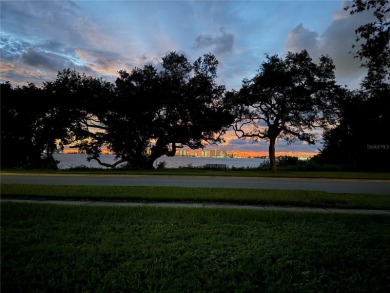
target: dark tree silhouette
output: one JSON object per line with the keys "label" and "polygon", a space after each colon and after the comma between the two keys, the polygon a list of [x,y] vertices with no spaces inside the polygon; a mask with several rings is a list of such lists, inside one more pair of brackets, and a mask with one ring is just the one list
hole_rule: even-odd
{"label": "dark tree silhouette", "polygon": [[57,136],[61,145],[70,145],[75,147],[86,138],[90,140],[99,135],[98,131],[99,125],[96,115],[106,112],[107,106],[113,93],[113,85],[100,79],[80,74],[74,70],[66,69],[61,72],[59,72],[55,81],[45,83],[45,91],[54,103],[51,111],[56,122],[63,127],[64,132]]}
{"label": "dark tree silhouette", "polygon": [[353,48],[357,49],[354,56],[358,58],[362,61],[362,66],[368,68],[368,74],[362,85],[364,88],[369,89],[380,88],[389,83],[390,77],[390,20],[390,2],[387,0],[353,0],[352,5],[345,8],[350,14],[363,13],[361,12],[371,11],[374,17],[374,20],[359,27],[355,31],[357,45],[352,45]]}
{"label": "dark tree silhouette", "polygon": [[[173,52],[163,58],[160,72],[153,65],[147,65],[142,68],[135,68],[129,73],[125,71],[120,71],[114,88],[106,93],[105,106],[89,111],[86,119],[79,132],[85,137],[74,146],[83,150],[89,155],[89,159],[94,159],[100,164],[107,167],[115,167],[122,163],[126,163],[129,168],[142,169],[152,169],[154,161],[163,155],[174,156],[177,148],[187,146],[191,148],[201,148],[208,142],[216,142],[221,141],[220,135],[225,127],[231,123],[233,118],[225,108],[223,103],[225,88],[216,84],[216,74],[218,62],[213,55],[208,54],[191,64],[184,55]],[[116,154],[118,160],[113,164],[103,163],[100,157],[102,147],[106,147]]]}
{"label": "dark tree silhouette", "polygon": [[32,107],[39,99],[38,95],[42,94],[35,86],[31,84],[27,87],[19,88],[13,88],[8,82],[1,85],[1,168],[14,167],[24,167],[30,165],[36,165],[40,160],[40,151],[34,142],[34,133],[33,126],[37,120],[37,114]]}
{"label": "dark tree silhouette", "polygon": [[53,152],[57,149],[56,139],[66,134],[66,127],[64,121],[58,119],[53,100],[49,97],[44,89],[38,88],[32,84],[26,86],[14,88],[8,83],[1,84],[1,95],[2,99],[1,108],[1,153],[2,157],[1,163],[2,167],[46,168],[56,168],[56,162],[53,157]]}
{"label": "dark tree silhouette", "polygon": [[334,65],[329,57],[321,56],[318,65],[314,63],[306,51],[298,53],[288,53],[284,60],[277,56],[267,56],[267,60],[261,65],[257,75],[250,80],[245,79],[239,92],[231,96],[233,105],[237,105],[236,112],[236,121],[233,128],[239,138],[264,139],[269,140],[269,151],[270,165],[272,172],[277,170],[275,155],[275,143],[278,138],[284,138],[289,144],[297,139],[305,141],[311,144],[315,143],[315,136],[312,131],[314,128],[326,125],[326,118],[330,118],[332,112],[333,98],[337,93],[338,88],[335,83],[334,76]]}
{"label": "dark tree silhouette", "polygon": [[[124,162],[129,168],[142,169],[153,169],[153,162],[162,155],[174,156],[177,148],[187,146],[194,149],[202,147],[206,144],[221,141],[221,135],[226,127],[233,121],[233,117],[224,105],[225,87],[216,84],[218,61],[212,54],[206,54],[191,64],[184,55],[173,52],[163,58],[160,71],[150,64],[140,68],[135,68],[130,72],[120,71],[119,76],[114,84],[67,69],[58,73],[56,80],[44,83],[42,88],[38,88],[34,85],[14,89],[9,83],[1,84],[2,103],[1,107],[2,121],[2,167],[38,167],[57,166],[52,156],[59,146],[70,145],[86,152],[89,160],[95,160],[100,164],[107,167],[115,167]],[[105,147],[116,154],[117,162],[109,164],[102,162],[100,155]]]}
{"label": "dark tree silhouette", "polygon": [[326,133],[324,137],[325,146],[319,157],[323,162],[342,163],[360,169],[390,170],[390,138],[387,134],[390,123],[390,26],[389,18],[390,14],[389,0],[372,0],[366,1],[354,0],[351,6],[345,8],[352,14],[366,12],[372,12],[375,20],[357,28],[355,32],[357,44],[352,46],[355,50],[355,57],[362,61],[361,66],[367,68],[367,75],[363,81],[360,89],[351,94],[344,101],[340,100],[341,117],[340,124],[337,128]]}

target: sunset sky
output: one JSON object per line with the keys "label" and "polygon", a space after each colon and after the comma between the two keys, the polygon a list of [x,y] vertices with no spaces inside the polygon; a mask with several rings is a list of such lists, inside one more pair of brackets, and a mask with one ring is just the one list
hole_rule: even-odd
{"label": "sunset sky", "polygon": [[[332,57],[336,66],[336,77],[339,83],[356,89],[365,73],[359,66],[359,62],[349,52],[355,40],[354,30],[360,25],[370,20],[368,14],[359,14],[351,16],[343,10],[345,1],[195,1],[129,1],[0,1],[0,45],[1,51],[0,82],[9,81],[14,85],[32,82],[38,85],[43,81],[54,80],[57,72],[65,68],[73,68],[80,72],[101,77],[111,81],[115,80],[118,71],[124,69],[129,71],[136,66],[140,67],[148,63],[160,63],[161,57],[172,51],[178,51],[186,54],[191,61],[209,52],[215,54],[220,63],[218,76],[220,83],[225,84],[228,89],[239,89],[242,79],[253,77],[267,53],[283,55],[288,51],[296,52],[306,48],[315,61],[322,54],[327,54]],[[256,143],[236,139],[229,134],[224,148],[263,151],[267,149],[267,142]],[[298,142],[289,147],[281,140],[277,145],[277,150],[315,152],[322,144],[311,146]]]}

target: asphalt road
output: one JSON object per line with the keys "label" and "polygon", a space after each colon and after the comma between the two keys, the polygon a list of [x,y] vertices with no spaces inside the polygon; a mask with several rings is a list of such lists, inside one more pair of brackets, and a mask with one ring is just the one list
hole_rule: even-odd
{"label": "asphalt road", "polygon": [[237,188],[270,189],[305,190],[315,190],[324,191],[332,193],[349,193],[372,194],[386,194],[390,195],[390,181],[372,180],[308,179],[284,178],[223,177],[203,176],[158,176],[136,175],[47,175],[1,174],[1,183],[10,184],[39,184],[62,185],[83,185],[106,186],[168,186],[191,187]]}

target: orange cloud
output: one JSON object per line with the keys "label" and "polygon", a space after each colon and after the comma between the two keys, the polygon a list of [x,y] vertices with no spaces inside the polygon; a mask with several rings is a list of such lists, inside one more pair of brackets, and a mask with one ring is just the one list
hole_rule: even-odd
{"label": "orange cloud", "polygon": [[17,64],[5,61],[0,61],[0,81],[9,81],[13,85],[20,85],[20,86],[28,84],[30,82],[36,83],[37,87],[39,84],[35,82],[40,82],[44,80],[49,80],[50,78],[48,74],[40,70],[35,69],[31,70],[19,67]]}

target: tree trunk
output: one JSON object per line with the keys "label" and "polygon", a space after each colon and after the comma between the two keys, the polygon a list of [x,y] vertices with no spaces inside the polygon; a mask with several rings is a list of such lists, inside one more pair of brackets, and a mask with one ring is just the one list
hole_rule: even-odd
{"label": "tree trunk", "polygon": [[277,170],[276,160],[275,155],[275,147],[276,137],[274,138],[270,138],[269,151],[270,169],[271,172],[276,172]]}

